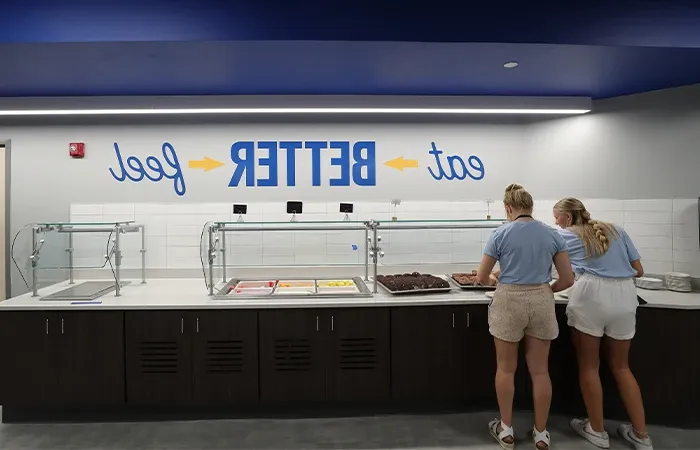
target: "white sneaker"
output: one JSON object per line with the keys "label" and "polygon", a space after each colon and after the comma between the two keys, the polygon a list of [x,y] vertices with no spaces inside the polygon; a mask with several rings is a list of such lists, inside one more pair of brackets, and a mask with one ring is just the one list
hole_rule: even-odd
{"label": "white sneaker", "polygon": [[600,448],[606,449],[610,448],[609,436],[606,431],[598,432],[593,430],[588,419],[572,419],[569,424],[574,431],[592,444]]}
{"label": "white sneaker", "polygon": [[645,438],[639,438],[634,431],[633,427],[629,424],[622,424],[618,429],[618,434],[624,439],[630,443],[634,446],[636,450],[653,450],[652,441],[648,436]]}

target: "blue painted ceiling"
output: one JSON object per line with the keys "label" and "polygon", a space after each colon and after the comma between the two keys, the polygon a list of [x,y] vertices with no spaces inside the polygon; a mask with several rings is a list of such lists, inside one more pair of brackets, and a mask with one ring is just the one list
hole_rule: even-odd
{"label": "blue painted ceiling", "polygon": [[[0,96],[165,95],[242,94],[397,94],[430,95],[577,95],[603,98],[700,82],[700,1],[636,0],[569,2],[498,0],[487,1],[441,0],[404,2],[380,0],[137,0],[12,0],[1,3],[0,42]],[[516,69],[502,68],[506,61],[519,61]]]}

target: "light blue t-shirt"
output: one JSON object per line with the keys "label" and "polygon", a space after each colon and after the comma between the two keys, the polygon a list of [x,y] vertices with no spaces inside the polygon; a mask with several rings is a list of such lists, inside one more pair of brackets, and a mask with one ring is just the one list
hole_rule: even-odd
{"label": "light blue t-shirt", "polygon": [[552,279],[551,273],[553,256],[557,253],[565,250],[565,242],[556,230],[539,221],[516,221],[505,224],[498,228],[492,233],[485,246],[484,253],[498,260],[501,271],[499,282],[505,284],[538,284],[549,283]]}
{"label": "light blue t-shirt", "polygon": [[564,229],[558,231],[566,244],[573,271],[578,274],[588,273],[605,278],[630,278],[636,275],[636,270],[632,268],[631,262],[641,259],[639,253],[628,235],[622,227],[615,226],[619,238],[611,239],[608,251],[602,255],[588,259],[582,239],[574,232]]}

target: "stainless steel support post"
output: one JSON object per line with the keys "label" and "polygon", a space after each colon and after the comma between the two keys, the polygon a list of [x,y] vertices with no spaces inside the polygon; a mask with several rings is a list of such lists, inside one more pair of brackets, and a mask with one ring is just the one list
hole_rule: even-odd
{"label": "stainless steel support post", "polygon": [[116,236],[114,242],[115,269],[115,280],[116,284],[115,295],[117,297],[121,296],[121,281],[120,277],[121,255],[120,242],[121,226],[116,226],[115,228]]}
{"label": "stainless steel support post", "polygon": [[208,271],[208,280],[209,295],[212,296],[214,295],[214,270],[213,266],[215,253],[214,244],[214,233],[213,226],[209,224],[208,231],[208,256],[207,254],[209,264]]}
{"label": "stainless steel support post", "polygon": [[364,234],[365,239],[364,240],[364,280],[365,282],[369,281],[369,240],[370,242],[369,233],[369,223],[366,223],[366,226]]}
{"label": "stainless steel support post", "polygon": [[32,276],[32,297],[37,297],[38,295],[38,260],[38,231],[36,227],[32,227],[32,256],[31,260]]}
{"label": "stainless steel support post", "polygon": [[65,250],[68,254],[69,282],[69,284],[74,284],[74,254],[73,233],[69,231],[68,236],[68,248]]}
{"label": "stainless steel support post", "polygon": [[145,226],[140,226],[141,230],[141,247],[140,251],[141,255],[141,271],[142,279],[141,284],[146,284],[146,245]]}
{"label": "stainless steel support post", "polygon": [[372,246],[373,250],[373,275],[374,279],[373,286],[373,293],[377,295],[378,289],[377,277],[378,273],[378,262],[379,256],[377,234],[377,223],[372,223],[373,242]]}
{"label": "stainless steel support post", "polygon": [[227,279],[227,271],[226,266],[227,262],[226,255],[226,231],[220,231],[220,240],[221,246],[220,253],[221,251],[222,271],[222,279],[225,284],[228,280]]}

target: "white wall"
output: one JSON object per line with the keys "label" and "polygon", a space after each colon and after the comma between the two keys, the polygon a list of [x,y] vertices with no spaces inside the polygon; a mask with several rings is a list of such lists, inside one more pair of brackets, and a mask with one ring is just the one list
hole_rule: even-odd
{"label": "white wall", "polygon": [[[538,207],[548,219],[552,201],[568,194],[589,200],[590,210],[629,228],[643,252],[649,271],[686,270],[698,275],[697,198],[700,194],[700,151],[696,150],[700,137],[700,87],[692,87],[594,103],[595,114],[531,123],[334,123],[148,124],[25,126],[0,128],[0,139],[12,139],[11,225],[13,233],[27,223],[42,221],[65,221],[85,216],[110,220],[122,217],[146,221],[149,231],[149,264],[155,267],[192,267],[199,257],[188,248],[197,246],[202,223],[229,218],[232,203],[248,203],[252,217],[266,220],[284,210],[280,205],[287,200],[303,200],[308,210],[337,220],[337,202],[355,202],[358,217],[365,218],[389,214],[390,199],[401,198],[400,214],[420,218],[460,217],[483,213],[484,200],[501,198],[504,186],[514,181],[524,184],[538,200]],[[330,167],[331,152],[322,155],[322,186],[311,186],[311,154],[303,151],[297,154],[297,187],[227,187],[232,174],[231,143],[243,140],[348,140],[371,140],[376,142],[376,186],[330,187],[327,178],[338,175],[337,167]],[[159,155],[164,140],[174,145],[185,175],[187,193],[177,197],[170,182],[119,183],[110,176],[108,168],[117,168],[113,144],[117,141],[125,157]],[[267,249],[261,239],[245,250],[251,260],[268,262],[314,260],[331,262],[333,238],[325,237],[326,246],[295,237],[293,251],[282,242]],[[435,167],[434,157],[428,153],[432,141],[446,152],[462,156],[477,155],[486,167],[484,180],[434,180],[426,169]],[[412,242],[409,252],[416,260],[429,256],[443,259],[462,238],[428,237],[429,252]],[[209,172],[187,168],[187,161],[208,156],[227,164]],[[382,164],[399,156],[419,161],[419,167],[399,171]],[[69,142],[86,142],[87,158],[74,161],[67,156]],[[480,248],[484,236],[472,237],[460,256],[449,256],[462,260]],[[52,242],[46,251],[47,259],[64,259],[63,242]],[[26,261],[28,240],[25,232],[14,250],[21,264]],[[102,245],[86,246],[87,259],[101,258]],[[13,273],[13,293],[23,292],[22,283]],[[318,248],[319,252],[307,256],[299,247]],[[286,164],[280,161],[280,180],[285,180]]]}

